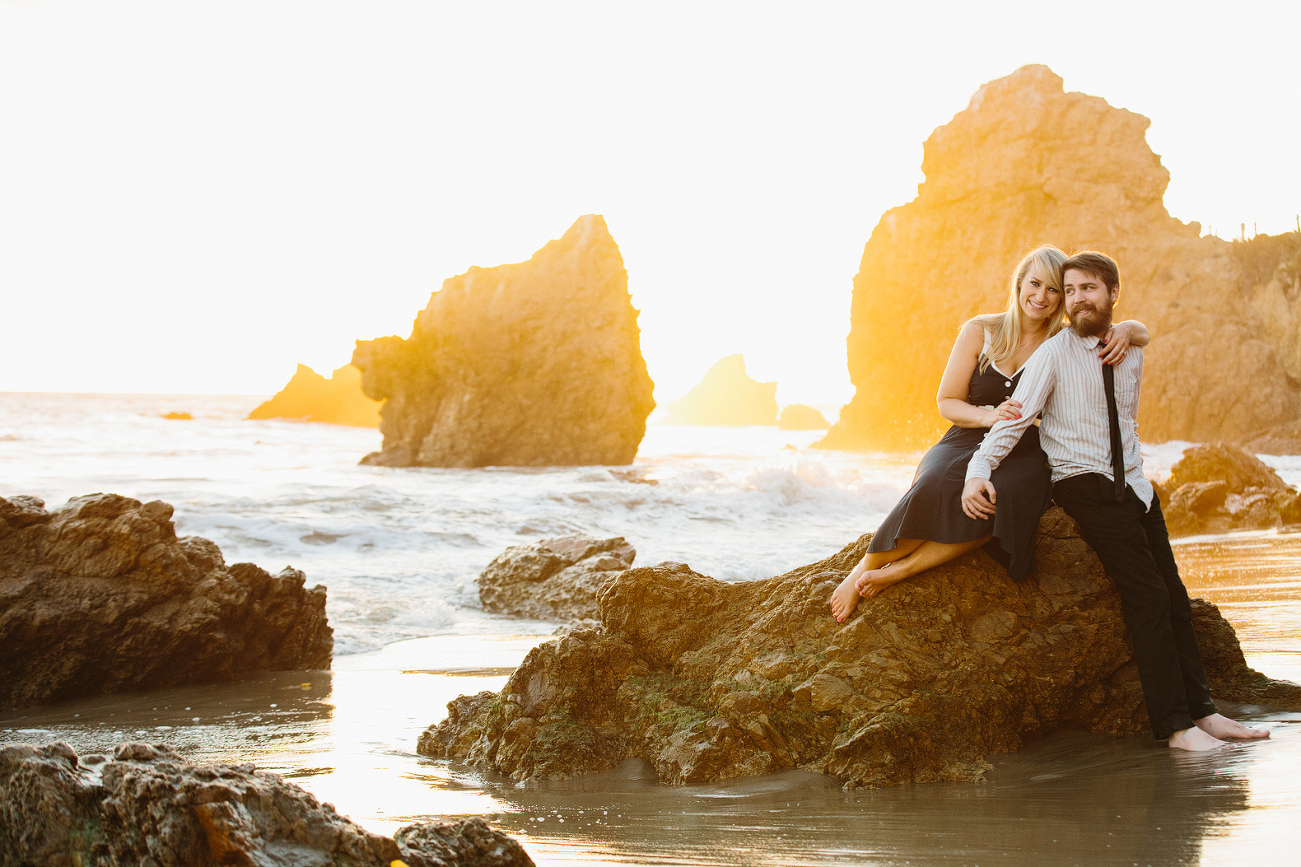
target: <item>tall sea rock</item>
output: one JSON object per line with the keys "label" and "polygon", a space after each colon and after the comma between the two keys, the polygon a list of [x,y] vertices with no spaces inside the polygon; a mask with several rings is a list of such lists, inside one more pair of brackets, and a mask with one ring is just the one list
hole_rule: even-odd
{"label": "tall sea rock", "polygon": [[526,262],[471,270],[445,281],[416,319],[410,338],[388,337],[358,343],[352,361],[362,372],[362,389],[371,399],[382,400],[383,449],[366,457],[363,462],[382,465],[455,467],[626,464],[633,462],[653,405],[652,384],[640,351],[638,312],[631,304],[622,257],[601,215],[580,217],[562,237],[547,244]]}
{"label": "tall sea rock", "polygon": [[1298,246],[1291,235],[1279,243],[1235,242],[1200,236],[1201,226],[1171,218],[1162,201],[1170,176],[1144,139],[1149,119],[1090,95],[1063,92],[1062,79],[1045,66],[1033,65],[981,87],[965,110],[934,132],[924,145],[924,180],[914,201],[886,212],[873,231],[854,282],[847,363],[857,393],[821,446],[847,449],[912,448],[930,445],[947,426],[935,408],[935,392],[959,326],[975,314],[1004,309],[1009,275],[1022,254],[1041,243],[1052,243],[1067,251],[1096,248],[1117,258],[1123,282],[1117,317],[1142,319],[1154,335],[1146,356],[1140,422],[1144,440],[1243,440],[1258,432],[1301,418],[1301,380],[1298,376],[1296,332],[1283,326],[1301,314],[1301,298],[1283,290],[1291,283],[1275,276]]}

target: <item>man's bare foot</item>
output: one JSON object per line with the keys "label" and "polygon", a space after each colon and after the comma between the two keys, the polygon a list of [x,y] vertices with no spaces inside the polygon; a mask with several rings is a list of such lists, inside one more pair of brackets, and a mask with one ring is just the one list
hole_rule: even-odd
{"label": "man's bare foot", "polygon": [[1197,728],[1216,738],[1260,739],[1271,737],[1268,730],[1250,727],[1216,713],[1194,721]]}
{"label": "man's bare foot", "polygon": [[860,598],[855,582],[866,569],[866,557],[858,562],[832,594],[830,605],[833,614],[838,622],[844,622],[855,610]]}
{"label": "man's bare foot", "polygon": [[856,585],[857,592],[861,597],[870,599],[877,595],[883,590],[905,579],[908,575],[898,568],[894,562],[879,569],[864,571],[857,580]]}
{"label": "man's bare foot", "polygon": [[1211,751],[1229,749],[1232,745],[1221,740],[1195,726],[1177,731],[1168,738],[1168,747],[1197,752],[1202,751]]}

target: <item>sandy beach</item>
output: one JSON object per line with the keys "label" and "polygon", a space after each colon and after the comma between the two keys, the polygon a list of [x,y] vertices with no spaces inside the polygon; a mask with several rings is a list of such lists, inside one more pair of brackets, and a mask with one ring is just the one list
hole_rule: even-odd
{"label": "sandy beach", "polygon": [[[1271,729],[1271,740],[1213,755],[1175,754],[1143,736],[1123,737],[1057,732],[1019,753],[995,757],[986,783],[922,785],[844,792],[835,779],[801,771],[678,789],[657,784],[649,766],[634,760],[593,778],[525,785],[414,754],[418,732],[445,716],[445,703],[459,695],[497,689],[531,647],[549,638],[544,623],[496,634],[474,630],[389,644],[378,650],[339,657],[332,672],[275,672],[230,684],[89,699],[0,717],[0,742],[68,741],[81,753],[107,750],[124,739],[168,743],[194,762],[247,762],[283,774],[371,830],[387,833],[413,821],[480,815],[519,838],[538,864],[913,864],[1095,865],[1284,863],[1292,854],[1293,821],[1301,802],[1301,714],[1235,706],[1235,714]],[[1292,637],[1301,626],[1301,534],[1247,534],[1192,540],[1176,547],[1191,592],[1218,603],[1238,631],[1250,664],[1272,676],[1301,681],[1301,656]]]}

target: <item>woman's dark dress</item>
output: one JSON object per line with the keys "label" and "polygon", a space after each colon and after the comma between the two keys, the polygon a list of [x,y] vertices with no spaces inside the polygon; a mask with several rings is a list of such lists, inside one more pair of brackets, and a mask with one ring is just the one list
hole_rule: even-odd
{"label": "woman's dark dress", "polygon": [[[968,463],[989,429],[953,427],[926,454],[919,465],[912,486],[885,519],[870,543],[868,551],[879,552],[894,549],[899,539],[924,539],[944,543],[962,543],[993,534],[994,538],[983,549],[1006,567],[1011,577],[1019,582],[1034,571],[1034,543],[1039,520],[1051,501],[1049,466],[1040,445],[1038,427],[1033,424],[994,472],[991,480],[998,494],[994,519],[971,519],[962,511],[961,498]],[[1011,397],[1022,371],[1008,378],[991,364],[982,374],[978,365],[970,380],[968,403],[977,406],[997,406]]]}

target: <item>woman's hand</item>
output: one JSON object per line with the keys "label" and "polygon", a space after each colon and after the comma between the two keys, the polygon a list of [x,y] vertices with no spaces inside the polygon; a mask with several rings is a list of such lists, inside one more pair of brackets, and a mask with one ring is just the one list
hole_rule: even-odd
{"label": "woman's hand", "polygon": [[1128,322],[1122,322],[1114,325],[1104,334],[1105,345],[1099,355],[1104,364],[1113,365],[1121,363],[1125,358],[1129,348],[1134,344],[1134,327]]}
{"label": "woman's hand", "polygon": [[1009,398],[997,407],[991,410],[987,410],[989,422],[984,427],[991,427],[997,422],[1008,419],[1019,419],[1021,415],[1022,404]]}

